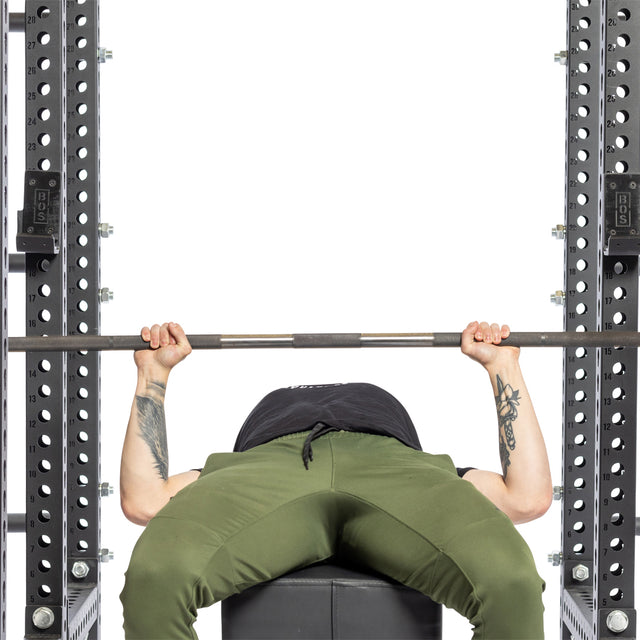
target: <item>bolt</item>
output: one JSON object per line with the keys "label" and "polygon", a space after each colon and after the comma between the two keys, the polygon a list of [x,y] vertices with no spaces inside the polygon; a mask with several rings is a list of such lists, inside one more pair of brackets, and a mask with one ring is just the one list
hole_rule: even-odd
{"label": "bolt", "polygon": [[550,300],[551,303],[559,306],[563,306],[565,303],[565,292],[561,290],[559,290],[552,294],[551,293]]}
{"label": "bolt", "polygon": [[609,188],[613,190],[617,189],[617,185],[616,182],[610,182],[609,184]]}
{"label": "bolt", "polygon": [[548,555],[548,562],[549,562],[554,566],[560,566],[562,562],[562,553],[560,552],[553,552],[549,554]]}
{"label": "bolt", "polygon": [[100,238],[107,238],[114,234],[114,227],[107,223],[100,223],[98,227]]}
{"label": "bolt", "polygon": [[113,51],[102,47],[98,48],[98,59],[99,63],[104,63],[108,61],[113,59]]}
{"label": "bolt", "polygon": [[556,501],[562,500],[563,496],[563,487],[561,486],[554,486],[553,489],[553,500]]}
{"label": "bolt", "polygon": [[114,559],[114,552],[113,552],[108,549],[100,549],[99,554],[99,558],[101,563],[106,563]]}
{"label": "bolt", "polygon": [[563,225],[557,225],[552,230],[552,236],[556,238],[557,239],[564,239],[566,236],[566,227]]}
{"label": "bolt", "polygon": [[29,185],[32,186],[36,185],[36,180],[34,179],[30,179],[29,181]]}
{"label": "bolt", "polygon": [[635,181],[631,181],[629,184],[630,189],[632,189],[632,190],[637,188],[637,183]]}
{"label": "bolt", "polygon": [[107,482],[104,483],[101,483],[99,489],[99,493],[100,497],[108,497],[114,494],[114,487]]}
{"label": "bolt", "polygon": [[84,579],[88,575],[90,571],[90,567],[86,562],[82,561],[75,561],[72,567],[72,573],[75,578],[80,579]]}
{"label": "bolt", "polygon": [[35,610],[32,616],[32,620],[35,627],[42,630],[50,628],[53,624],[55,619],[55,616],[52,610],[47,607],[40,607]]}
{"label": "bolt", "polygon": [[589,576],[589,570],[587,566],[580,564],[573,567],[572,572],[573,579],[576,581],[581,582],[588,580]]}
{"label": "bolt", "polygon": [[607,628],[611,631],[615,633],[621,633],[627,629],[629,625],[629,618],[627,614],[623,611],[619,610],[614,610],[607,616],[606,623]]}
{"label": "bolt", "polygon": [[99,298],[102,303],[107,303],[113,300],[114,295],[112,291],[107,288],[101,288],[99,292]]}
{"label": "bolt", "polygon": [[567,63],[568,57],[568,51],[564,50],[554,54],[554,62],[564,65],[568,64]]}
{"label": "bolt", "polygon": [[48,182],[49,186],[53,188],[53,186],[54,188],[57,184],[56,180],[53,179]]}
{"label": "bolt", "polygon": [[32,233],[34,232],[34,228],[31,226],[27,228],[27,233]]}

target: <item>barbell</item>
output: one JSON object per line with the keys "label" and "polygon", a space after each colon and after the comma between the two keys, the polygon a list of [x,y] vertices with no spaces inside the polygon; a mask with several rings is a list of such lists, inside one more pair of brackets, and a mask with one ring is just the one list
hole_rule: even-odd
{"label": "barbell", "polygon": [[[428,347],[460,347],[461,333],[297,333],[293,334],[205,334],[187,336],[193,349],[257,349],[280,348],[335,348]],[[8,341],[8,351],[15,352],[123,351],[147,349],[148,345],[139,335],[121,336],[109,336],[79,334],[67,336],[44,336],[10,337]],[[606,332],[587,331],[583,332],[514,332],[500,344],[507,346],[530,347],[562,347],[567,348],[590,347],[595,348],[640,347],[640,333],[628,331],[610,331]]]}

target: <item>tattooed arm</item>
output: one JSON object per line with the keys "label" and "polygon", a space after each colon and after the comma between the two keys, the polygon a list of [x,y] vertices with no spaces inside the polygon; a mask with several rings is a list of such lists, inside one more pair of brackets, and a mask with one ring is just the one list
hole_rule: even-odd
{"label": "tattooed arm", "polygon": [[120,487],[122,508],[127,518],[138,524],[145,525],[179,490],[197,479],[199,473],[195,471],[169,476],[169,470],[166,425],[164,407],[166,386],[171,369],[192,351],[182,328],[172,323],[143,329],[142,338],[149,342],[151,349],[135,352],[135,360],[138,370],[137,386],[122,453]]}
{"label": "tattooed arm", "polygon": [[471,470],[465,474],[464,479],[469,481],[516,523],[527,522],[543,515],[550,506],[552,498],[552,486],[546,447],[518,362],[519,349],[505,346],[498,347],[501,340],[509,335],[509,327],[474,322],[462,333],[462,352],[484,366],[490,377],[498,415],[498,443],[503,475],[487,471]]}

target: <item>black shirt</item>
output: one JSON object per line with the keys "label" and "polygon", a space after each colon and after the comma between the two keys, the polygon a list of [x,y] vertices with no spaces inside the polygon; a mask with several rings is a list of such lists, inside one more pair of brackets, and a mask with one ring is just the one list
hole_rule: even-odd
{"label": "black shirt", "polygon": [[[306,466],[310,457],[311,440],[330,430],[354,431],[394,437],[407,446],[418,450],[422,449],[415,426],[403,405],[391,394],[377,386],[367,383],[349,383],[290,387],[273,391],[263,398],[248,416],[239,433],[233,451],[244,451],[285,435],[311,430],[303,456]],[[463,476],[470,468],[458,469],[458,475]]]}
{"label": "black shirt", "polygon": [[335,429],[368,433],[395,437],[404,444],[414,449],[421,450],[420,442],[415,428],[405,408],[394,396],[377,386],[366,383],[351,383],[292,387],[273,391],[260,401],[247,418],[239,433],[233,451],[243,451],[285,435],[310,430],[320,423]]}

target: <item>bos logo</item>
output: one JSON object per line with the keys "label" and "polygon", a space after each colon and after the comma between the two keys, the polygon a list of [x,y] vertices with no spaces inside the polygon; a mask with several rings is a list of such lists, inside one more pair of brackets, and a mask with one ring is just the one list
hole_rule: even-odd
{"label": "bos logo", "polygon": [[631,227],[631,196],[630,192],[616,192],[616,203],[615,207],[616,215],[616,220],[615,227]]}

